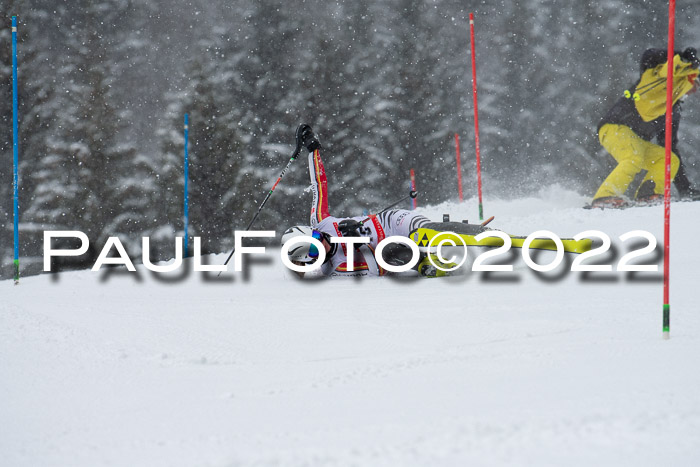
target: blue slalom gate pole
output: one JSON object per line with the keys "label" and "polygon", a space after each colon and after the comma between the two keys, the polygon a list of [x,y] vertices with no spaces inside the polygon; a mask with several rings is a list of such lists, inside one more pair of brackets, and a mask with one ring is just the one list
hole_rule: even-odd
{"label": "blue slalom gate pole", "polygon": [[187,257],[188,253],[188,225],[189,221],[188,206],[188,114],[184,114],[184,119],[184,257]]}
{"label": "blue slalom gate pole", "polygon": [[12,44],[13,84],[13,190],[14,206],[13,210],[14,224],[14,279],[16,285],[19,281],[19,246],[18,223],[18,127],[18,102],[17,79],[17,20],[16,16],[12,16]]}

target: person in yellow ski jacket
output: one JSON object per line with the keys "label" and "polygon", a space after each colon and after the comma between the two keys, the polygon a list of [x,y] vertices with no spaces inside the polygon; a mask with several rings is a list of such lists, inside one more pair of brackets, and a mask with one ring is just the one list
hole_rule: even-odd
{"label": "person in yellow ski jacket", "polygon": [[[663,49],[649,49],[643,53],[640,65],[641,76],[635,86],[627,90],[602,119],[598,127],[598,134],[601,145],[611,154],[618,164],[601,185],[594,196],[591,207],[622,207],[629,203],[622,197],[636,175],[644,169],[646,174],[635,195],[636,200],[641,204],[657,202],[663,198],[665,170],[665,131],[667,63],[667,51]],[[687,94],[692,94],[697,90],[700,65],[696,49],[690,47],[681,52],[676,52],[673,59],[674,70],[673,79],[673,111],[671,178],[677,177],[675,183],[681,195],[690,197],[698,194],[690,185],[676,150],[677,136],[681,110],[680,99]]]}

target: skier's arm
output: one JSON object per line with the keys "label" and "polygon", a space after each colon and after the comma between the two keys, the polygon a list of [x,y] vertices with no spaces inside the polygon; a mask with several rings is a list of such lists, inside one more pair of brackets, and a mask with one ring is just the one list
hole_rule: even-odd
{"label": "skier's arm", "polygon": [[329,216],[328,197],[328,188],[326,174],[320,154],[320,149],[316,149],[309,153],[309,172],[313,197],[312,202],[310,220],[310,224],[312,227],[325,218]]}

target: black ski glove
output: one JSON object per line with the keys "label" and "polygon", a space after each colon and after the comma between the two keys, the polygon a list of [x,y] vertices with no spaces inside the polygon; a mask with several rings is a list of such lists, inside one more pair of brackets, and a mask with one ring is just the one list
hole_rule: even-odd
{"label": "black ski glove", "polygon": [[698,57],[697,50],[692,47],[688,47],[680,54],[681,58],[688,62],[692,64],[694,68],[700,68],[700,60]]}
{"label": "black ski glove", "polygon": [[317,149],[321,149],[321,145],[318,140],[315,136],[313,132],[311,127],[307,124],[302,124],[297,128],[296,135],[297,147],[305,146],[310,153]]}
{"label": "black ski glove", "polygon": [[361,236],[359,230],[363,225],[361,222],[351,219],[346,219],[339,222],[338,227],[340,232],[343,237],[357,237]]}

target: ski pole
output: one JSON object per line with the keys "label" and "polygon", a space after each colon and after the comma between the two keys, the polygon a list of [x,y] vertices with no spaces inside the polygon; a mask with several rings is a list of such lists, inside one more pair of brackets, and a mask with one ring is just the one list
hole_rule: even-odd
{"label": "ski pole", "polygon": [[414,200],[417,196],[418,192],[414,190],[411,190],[409,194],[410,195],[405,196],[386,207],[377,213],[378,214],[384,212],[398,204],[410,198]]}
{"label": "ski pole", "polygon": [[[388,210],[398,204],[410,198],[414,200],[417,196],[418,192],[414,190],[411,190],[409,194],[410,195],[405,196],[391,204],[386,207],[375,214],[376,215],[384,212]],[[360,222],[363,224],[372,218],[369,216],[364,219]]]}
{"label": "ski pole", "polygon": [[471,57],[472,73],[473,95],[474,118],[475,136],[476,161],[479,209],[479,219],[483,221],[482,181],[481,174],[481,165],[479,132],[477,96],[477,78],[476,71],[475,50],[474,17],[473,13],[469,14],[471,45]]}
{"label": "ski pole", "polygon": [[495,216],[491,216],[480,224],[480,226],[484,227],[485,226],[495,219]]}
{"label": "ski pole", "polygon": [[663,272],[664,282],[663,286],[662,327],[662,336],[664,340],[670,338],[670,267],[669,263],[670,255],[670,232],[671,188],[671,170],[673,138],[672,130],[673,122],[673,100],[674,66],[673,61],[674,55],[676,0],[670,0],[669,5],[667,68],[665,131],[665,156],[664,199],[664,253]]}
{"label": "ski pole", "polygon": [[12,78],[13,100],[13,195],[14,205],[13,209],[14,231],[14,282],[16,286],[19,282],[19,230],[18,225],[19,219],[18,196],[18,167],[19,163],[18,154],[18,89],[17,84],[18,80],[17,76],[17,17],[12,15]]}
{"label": "ski pole", "polygon": [[189,175],[188,176],[189,165],[188,158],[189,160],[188,151],[188,139],[189,123],[188,114],[185,112],[184,119],[184,196],[184,203],[183,207],[184,221],[184,257],[188,257],[188,237],[189,215],[188,183]]}
{"label": "ski pole", "polygon": [[[282,171],[277,179],[258,208],[254,216],[245,229],[245,232],[249,230],[259,215],[264,206],[270,197],[290,166],[292,162],[296,159],[300,152],[302,146],[299,141],[299,138],[297,138],[297,146],[290,159],[285,167]],[[235,252],[235,246],[224,263],[224,266],[228,264]],[[221,276],[221,270],[218,275]],[[297,129],[297,134],[299,131]]]}

